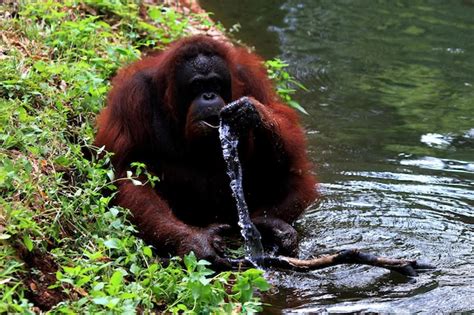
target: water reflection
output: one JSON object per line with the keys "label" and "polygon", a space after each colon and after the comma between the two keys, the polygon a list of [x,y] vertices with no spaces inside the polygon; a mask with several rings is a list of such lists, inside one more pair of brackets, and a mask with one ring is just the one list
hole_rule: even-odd
{"label": "water reflection", "polygon": [[473,284],[474,279],[473,266],[474,215],[472,208],[474,201],[472,182],[439,175],[365,171],[348,171],[341,174],[343,180],[323,184],[322,189],[326,198],[318,208],[310,210],[299,222],[299,227],[302,231],[301,254],[307,257],[330,248],[358,248],[384,255],[428,260],[439,267],[438,271],[422,275],[413,282],[383,270],[362,266],[340,266],[309,275],[281,273],[275,274],[273,280],[287,296],[285,303],[279,304],[277,299],[270,298],[270,302],[288,311],[318,312],[322,311],[335,312],[371,311],[376,312],[450,311],[472,309]]}
{"label": "water reflection", "polygon": [[[423,274],[414,282],[390,272],[365,266],[340,266],[307,274],[274,272],[267,275],[275,285],[274,292],[264,297],[272,305],[264,313],[297,312],[392,312],[397,313],[474,311],[474,84],[474,6],[471,1],[332,1],[298,0],[274,1],[256,1],[248,8],[235,1],[218,2],[227,8],[226,15],[231,17],[234,11],[245,17],[242,30],[245,39],[269,56],[272,51],[293,65],[291,71],[311,92],[298,94],[298,99],[310,114],[304,121],[307,128],[310,154],[316,165],[324,200],[310,209],[298,223],[301,238],[301,256],[306,257],[334,249],[361,248],[379,255],[426,260],[440,267],[437,271]],[[245,24],[252,20],[252,29],[272,30],[278,36],[280,47],[275,49],[254,32],[246,32]],[[212,10],[213,1],[203,1]],[[266,17],[253,20],[254,14]]]}

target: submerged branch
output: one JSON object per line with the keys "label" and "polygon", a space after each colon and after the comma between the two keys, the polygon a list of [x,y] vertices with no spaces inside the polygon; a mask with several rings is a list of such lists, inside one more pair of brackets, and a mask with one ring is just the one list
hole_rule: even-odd
{"label": "submerged branch", "polygon": [[[350,249],[346,250],[342,250],[336,253],[305,260],[296,258],[281,256],[264,256],[259,259],[258,264],[267,268],[271,268],[304,272],[321,269],[342,264],[358,264],[375,266],[391,270],[406,276],[413,277],[417,276],[418,272],[422,272],[431,269],[435,269],[435,267],[425,263],[421,263],[414,260],[397,259],[384,257],[379,257],[372,254],[360,252],[358,249]],[[233,266],[247,267],[251,267],[251,263],[244,259],[231,261]]]}

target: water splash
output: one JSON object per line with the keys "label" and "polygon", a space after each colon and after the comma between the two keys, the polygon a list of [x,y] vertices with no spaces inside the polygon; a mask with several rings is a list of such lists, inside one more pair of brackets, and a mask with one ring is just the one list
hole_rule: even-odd
{"label": "water splash", "polygon": [[223,152],[223,156],[227,166],[227,173],[230,179],[230,186],[235,199],[238,212],[239,224],[244,241],[245,257],[257,267],[259,258],[263,256],[263,247],[261,241],[261,235],[252,222],[249,215],[248,207],[245,200],[242,181],[242,169],[238,155],[237,149],[238,145],[238,137],[231,129],[229,125],[222,122],[221,119],[219,130],[219,136]]}

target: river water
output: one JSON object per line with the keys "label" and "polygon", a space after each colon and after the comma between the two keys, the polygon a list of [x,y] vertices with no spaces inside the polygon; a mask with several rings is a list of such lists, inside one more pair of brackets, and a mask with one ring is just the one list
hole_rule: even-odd
{"label": "river water", "polygon": [[301,238],[300,256],[306,257],[332,249],[360,248],[375,254],[401,258],[417,258],[438,266],[436,271],[423,274],[413,282],[382,269],[364,266],[340,266],[310,273],[272,272],[267,276],[274,285],[273,292],[264,296],[264,300],[272,305],[264,313],[297,312],[348,312],[367,311],[400,313],[474,311],[474,0],[432,1],[359,0],[353,1],[278,0],[241,0],[237,1],[205,0],[202,5],[227,27],[239,22],[242,28],[235,36],[255,48],[265,58],[279,57],[291,64],[289,71],[308,88],[310,92],[300,91],[295,97],[310,114],[302,119],[307,132],[310,155],[319,179],[323,200],[309,209],[297,223]]}

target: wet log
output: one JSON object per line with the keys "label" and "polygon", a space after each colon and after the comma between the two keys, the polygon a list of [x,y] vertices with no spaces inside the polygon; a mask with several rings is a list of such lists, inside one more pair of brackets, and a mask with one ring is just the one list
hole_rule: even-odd
{"label": "wet log", "polygon": [[[264,268],[268,268],[304,272],[321,269],[342,264],[357,264],[374,266],[387,269],[409,277],[417,277],[419,272],[435,269],[435,267],[429,264],[419,262],[415,260],[397,259],[377,256],[369,253],[364,253],[356,249],[348,249],[339,251],[333,254],[330,254],[310,259],[303,259],[281,256],[263,256],[257,260],[257,265]],[[247,260],[231,260],[232,266],[248,267],[253,264]]]}

